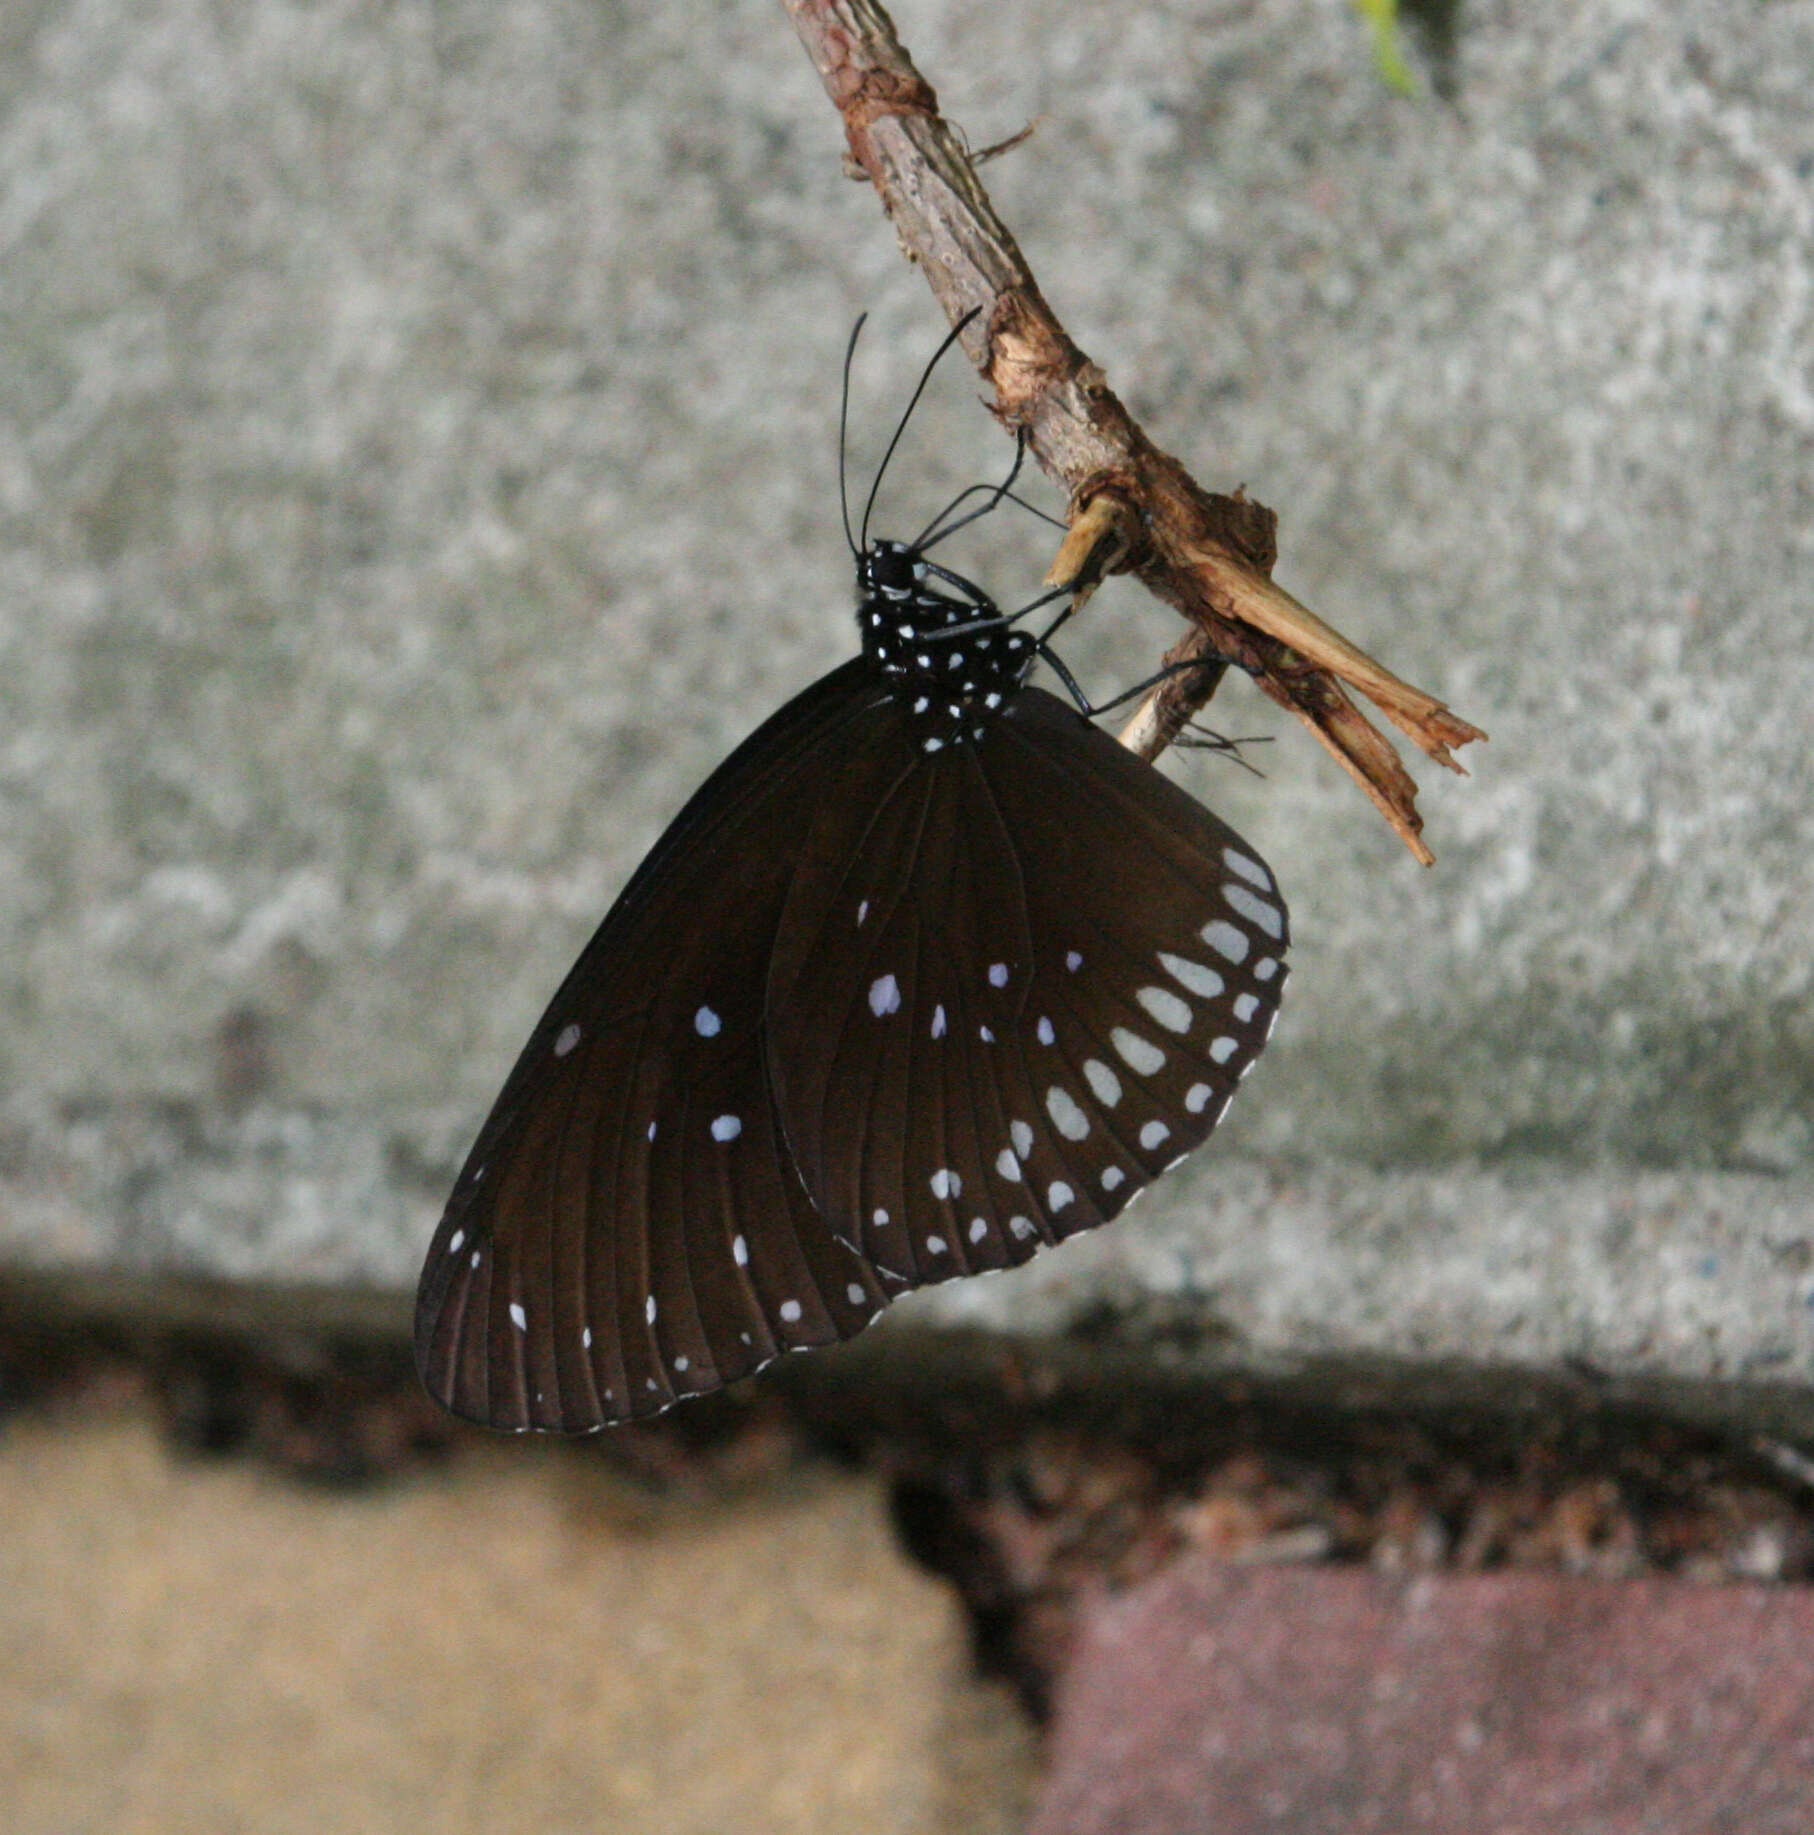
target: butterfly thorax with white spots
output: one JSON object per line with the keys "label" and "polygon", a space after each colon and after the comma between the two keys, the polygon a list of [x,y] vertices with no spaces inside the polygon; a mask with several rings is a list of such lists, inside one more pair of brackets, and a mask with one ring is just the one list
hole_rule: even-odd
{"label": "butterfly thorax with white spots", "polygon": [[857,559],[858,619],[865,656],[877,667],[895,700],[913,719],[917,738],[927,751],[982,739],[993,720],[1025,681],[1037,657],[1033,637],[1010,626],[988,594],[959,576],[935,570],[906,544],[876,540]]}

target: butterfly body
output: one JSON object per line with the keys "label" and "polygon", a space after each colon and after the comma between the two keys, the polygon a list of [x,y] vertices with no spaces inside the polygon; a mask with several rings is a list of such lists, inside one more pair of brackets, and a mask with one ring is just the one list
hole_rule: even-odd
{"label": "butterfly body", "polygon": [[975,585],[927,560],[927,545],[865,540],[856,551],[860,652],[774,714],[709,777],[639,868],[549,1004],[470,1152],[430,1246],[418,1294],[414,1347],[424,1383],[455,1414],[498,1428],[579,1432],[646,1416],[749,1374],[776,1355],[852,1337],[904,1290],[1024,1261],[1042,1246],[1103,1223],[1210,1133],[1269,1034],[1283,980],[1287,916],[1269,871],[1240,838],[1177,786],[1028,679],[1040,646]]}
{"label": "butterfly body", "polygon": [[[877,669],[890,696],[913,720],[915,737],[924,751],[935,752],[965,739],[980,740],[1008,700],[1022,688],[1038,657],[1035,642],[1026,632],[1006,627],[994,602],[957,576],[933,569],[906,544],[878,540],[860,553],[858,622],[865,658]],[[962,598],[931,583],[936,579],[965,586],[970,596]]]}

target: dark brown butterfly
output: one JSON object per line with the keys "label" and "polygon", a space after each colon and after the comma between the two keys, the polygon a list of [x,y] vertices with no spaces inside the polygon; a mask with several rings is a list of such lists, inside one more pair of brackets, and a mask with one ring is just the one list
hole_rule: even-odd
{"label": "dark brown butterfly", "polygon": [[1027,678],[1045,643],[1010,614],[927,551],[1011,493],[1004,484],[960,518],[953,507],[911,543],[854,538],[862,651],[779,710],[706,781],[644,861],[548,1006],[471,1151],[433,1239],[419,1289],[414,1345],[423,1382],[455,1414],[498,1428],[584,1431],[646,1416],[749,1374],[778,1354],[852,1337],[903,1290],[1027,1260],[1040,1247],[1103,1223],[1210,1134],[1270,1032],[1285,975],[1286,911],[1269,870],[1240,837],[1162,775]]}

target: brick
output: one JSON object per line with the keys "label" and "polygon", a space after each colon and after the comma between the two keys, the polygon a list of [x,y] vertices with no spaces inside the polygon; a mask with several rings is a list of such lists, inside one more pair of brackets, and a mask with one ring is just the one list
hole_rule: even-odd
{"label": "brick", "polygon": [[1190,1556],[1130,1593],[1091,1607],[1058,1697],[1050,1769],[1030,1835],[1405,1835],[1807,1835],[1814,1827],[1814,1589],[1696,1585],[1666,1578],[1598,1581],[1542,1573],[1394,1579],[1355,1569],[1245,1569]]}

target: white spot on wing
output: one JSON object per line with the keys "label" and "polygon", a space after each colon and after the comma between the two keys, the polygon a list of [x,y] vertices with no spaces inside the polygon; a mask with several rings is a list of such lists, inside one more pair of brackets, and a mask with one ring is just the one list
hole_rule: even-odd
{"label": "white spot on wing", "polygon": [[1017,1119],[1010,1122],[1010,1134],[1015,1153],[1024,1161],[1030,1154],[1034,1138],[1031,1125]]}
{"label": "white spot on wing", "polygon": [[929,1183],[933,1194],[941,1200],[961,1194],[962,1186],[961,1176],[953,1170],[941,1167],[932,1174]]}
{"label": "white spot on wing", "polygon": [[979,1216],[972,1220],[969,1230],[969,1240],[974,1244],[982,1242],[988,1232],[988,1224],[986,1218]]}
{"label": "white spot on wing", "polygon": [[936,1006],[930,1029],[930,1035],[934,1039],[945,1037],[947,1028],[945,1009],[942,1004]]}
{"label": "white spot on wing", "polygon": [[947,1245],[939,1235],[929,1235],[926,1239],[926,1246],[929,1253],[936,1255],[945,1253]]}
{"label": "white spot on wing", "polygon": [[1008,1225],[1011,1234],[1018,1240],[1024,1240],[1034,1235],[1037,1231],[1034,1225],[1026,1216],[1014,1215],[1009,1218]]}
{"label": "white spot on wing", "polygon": [[1049,1018],[1042,1016],[1037,1024],[1036,1035],[1040,1044],[1044,1046],[1051,1046],[1055,1041],[1055,1030]]}
{"label": "white spot on wing", "polygon": [[879,1018],[893,1013],[899,1009],[901,1002],[899,986],[895,976],[891,973],[882,976],[872,983],[868,997],[872,1013]]}
{"label": "white spot on wing", "polygon": [[1201,1113],[1208,1104],[1214,1093],[1210,1085],[1200,1082],[1192,1085],[1186,1093],[1184,1100],[1187,1111],[1193,1114]]}
{"label": "white spot on wing", "polygon": [[654,1295],[649,1295],[646,1300],[645,1309],[646,1324],[653,1325],[657,1315],[657,1303]]}
{"label": "white spot on wing", "polygon": [[860,1284],[853,1282],[847,1285],[846,1293],[848,1302],[853,1306],[863,1305],[867,1298],[866,1291]]}
{"label": "white spot on wing", "polygon": [[889,1212],[883,1208],[876,1208],[873,1213],[873,1223],[877,1226],[886,1226],[890,1220]]}
{"label": "white spot on wing", "polygon": [[1075,973],[1082,965],[1083,959],[1081,953],[1071,949],[1067,954],[1065,960],[1067,970]]}
{"label": "white spot on wing", "polygon": [[694,1022],[696,1030],[700,1036],[707,1037],[715,1036],[720,1032],[722,1023],[716,1012],[708,1006],[701,1006],[696,1013]]}
{"label": "white spot on wing", "polygon": [[998,988],[1006,986],[1009,976],[1007,964],[998,962],[991,965],[988,971],[988,978],[991,985]]}
{"label": "white spot on wing", "polygon": [[738,1234],[733,1240],[732,1249],[734,1260],[739,1267],[747,1266],[749,1257],[746,1239],[742,1234]]}
{"label": "white spot on wing", "polygon": [[1235,1000],[1233,1008],[1234,1017],[1241,1023],[1249,1022],[1259,1007],[1258,998],[1250,993],[1243,993]]}
{"label": "white spot on wing", "polygon": [[738,1137],[742,1131],[742,1124],[740,1118],[734,1115],[726,1114],[715,1118],[711,1125],[711,1132],[714,1138],[721,1143],[730,1141]]}
{"label": "white spot on wing", "polygon": [[581,1037],[581,1028],[576,1023],[569,1023],[558,1035],[554,1045],[554,1052],[557,1057],[565,1057],[577,1046]]}
{"label": "white spot on wing", "polygon": [[1163,1121],[1153,1120],[1144,1125],[1139,1136],[1141,1146],[1149,1151],[1156,1148],[1170,1136],[1170,1129]]}
{"label": "white spot on wing", "polygon": [[527,1322],[525,1310],[520,1303],[512,1302],[509,1307],[509,1315],[513,1324],[519,1332],[526,1332]]}
{"label": "white spot on wing", "polygon": [[1283,935],[1283,915],[1277,907],[1260,898],[1243,886],[1228,885],[1223,887],[1223,897],[1231,908],[1254,924],[1268,936],[1278,940]]}
{"label": "white spot on wing", "polygon": [[1125,1028],[1117,1027],[1110,1032],[1111,1042],[1117,1052],[1130,1067],[1141,1074],[1150,1076],[1162,1068],[1166,1060],[1166,1054],[1158,1047],[1143,1037]]}
{"label": "white spot on wing", "polygon": [[589,1351],[592,1345],[593,1339],[591,1328],[587,1325],[582,1332],[582,1347]]}
{"label": "white spot on wing", "polygon": [[1218,918],[1205,925],[1200,933],[1204,941],[1226,959],[1237,964],[1245,960],[1249,950],[1249,941],[1245,934],[1225,920]]}
{"label": "white spot on wing", "polygon": [[866,920],[869,907],[869,901],[865,899],[859,903],[856,922],[859,927],[863,925]]}
{"label": "white spot on wing", "polygon": [[793,1299],[783,1300],[778,1309],[778,1315],[783,1322],[791,1324],[799,1321],[802,1315],[802,1308],[799,1302]]}
{"label": "white spot on wing", "polygon": [[1216,1064],[1224,1064],[1232,1057],[1238,1048],[1238,1040],[1231,1036],[1222,1036],[1213,1040],[1209,1048],[1209,1056]]}
{"label": "white spot on wing", "polygon": [[1090,1133],[1089,1120],[1070,1093],[1059,1086],[1049,1086],[1045,1096],[1045,1106],[1059,1132],[1069,1140],[1080,1141]]}
{"label": "white spot on wing", "polygon": [[1049,1186],[1047,1194],[1047,1208],[1054,1213],[1065,1208],[1074,1200],[1075,1194],[1072,1188],[1064,1181],[1056,1181]]}
{"label": "white spot on wing", "polygon": [[1257,980],[1264,982],[1271,980],[1276,973],[1279,965],[1275,958],[1269,956],[1263,958],[1255,964],[1252,972]]}
{"label": "white spot on wing", "polygon": [[1020,1164],[1014,1153],[1005,1147],[996,1158],[995,1167],[1000,1177],[1012,1181],[1019,1181],[1021,1177]]}
{"label": "white spot on wing", "polygon": [[1111,1192],[1119,1188],[1125,1179],[1125,1174],[1122,1168],[1115,1166],[1109,1166],[1101,1176],[1101,1183],[1104,1190]]}
{"label": "white spot on wing", "polygon": [[1158,959],[1167,972],[1192,992],[1204,998],[1213,998],[1221,994],[1225,984],[1222,976],[1213,970],[1190,959],[1166,952],[1159,952]]}
{"label": "white spot on wing", "polygon": [[461,1248],[465,1240],[465,1234],[463,1230],[456,1230],[449,1242],[447,1252],[451,1254],[457,1253]]}
{"label": "white spot on wing", "polygon": [[1137,991],[1136,1000],[1151,1017],[1172,1032],[1182,1034],[1188,1030],[1192,1019],[1191,1009],[1183,999],[1168,990],[1155,987],[1144,987]]}
{"label": "white spot on wing", "polygon": [[1111,1068],[1094,1058],[1085,1060],[1082,1067],[1085,1079],[1100,1102],[1109,1107],[1115,1106],[1123,1095],[1121,1082]]}
{"label": "white spot on wing", "polygon": [[1223,859],[1232,870],[1263,891],[1271,889],[1271,877],[1264,865],[1233,848],[1224,846]]}

